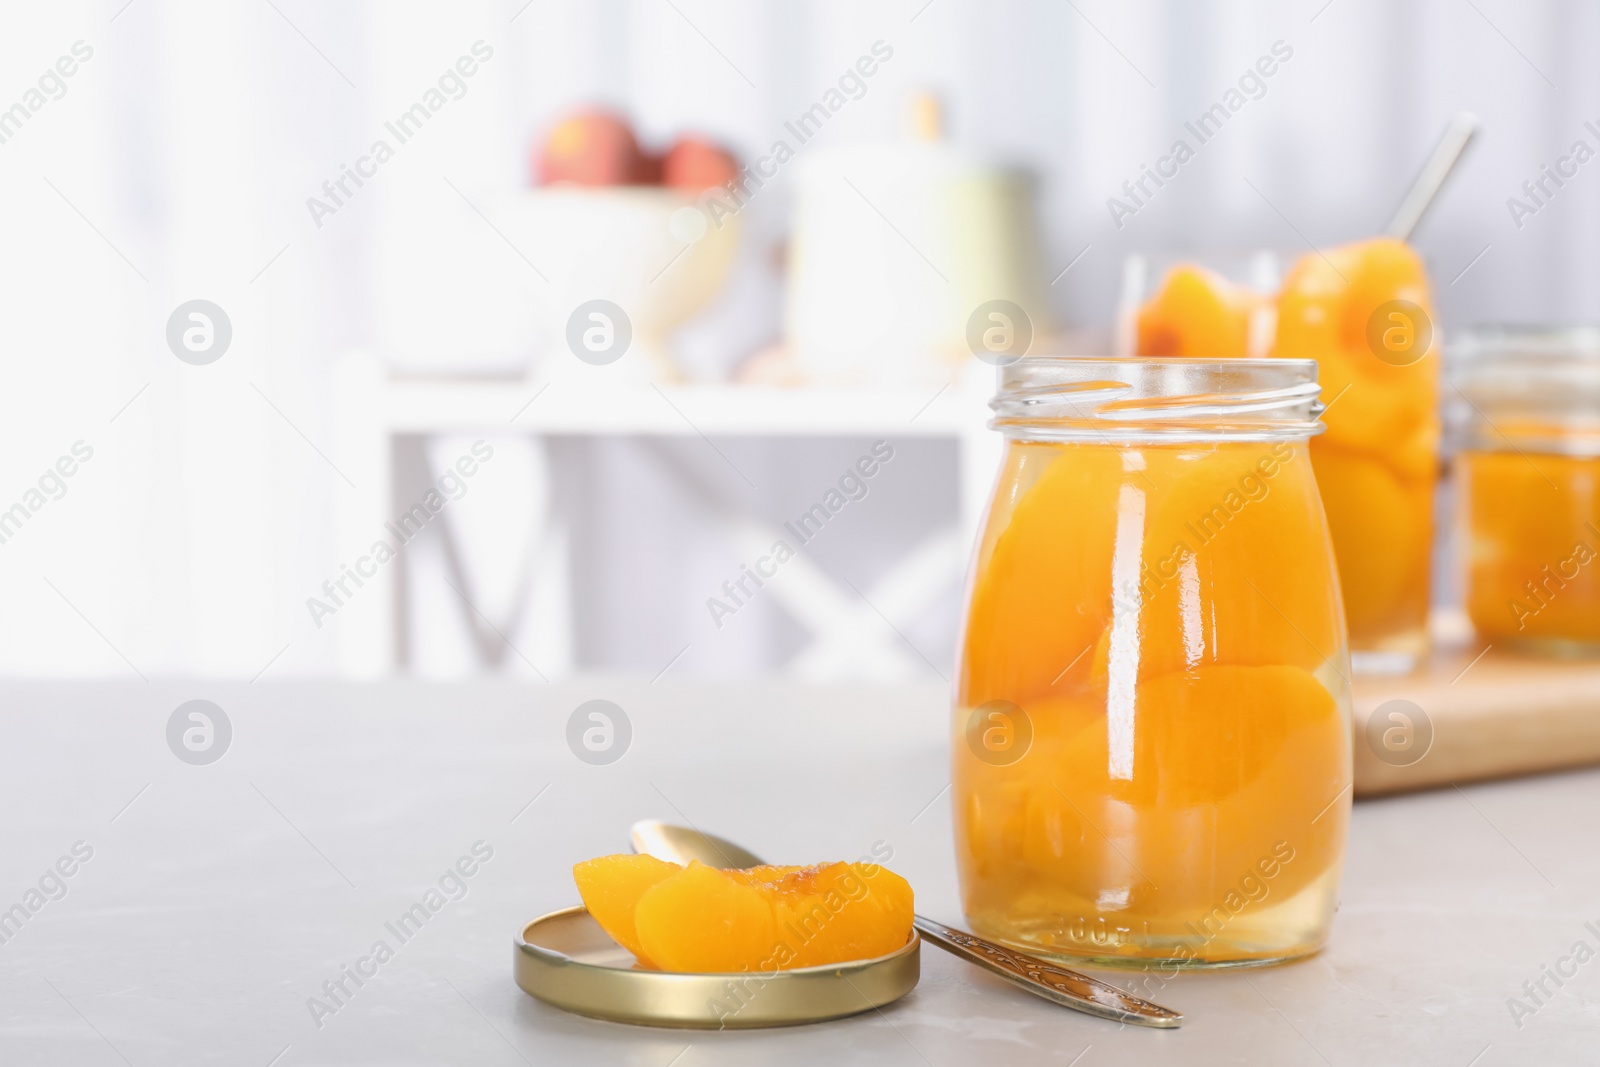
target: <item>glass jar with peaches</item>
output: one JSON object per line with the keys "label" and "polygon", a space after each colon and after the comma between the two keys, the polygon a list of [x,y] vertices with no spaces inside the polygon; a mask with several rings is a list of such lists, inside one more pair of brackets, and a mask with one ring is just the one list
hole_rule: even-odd
{"label": "glass jar with peaches", "polygon": [[953,806],[964,907],[975,932],[1027,950],[1116,964],[1223,966],[1278,961],[1314,952],[1328,935],[1344,850],[1351,776],[1347,647],[1335,564],[1309,448],[1320,408],[1315,364],[1305,360],[1095,359],[1027,357],[1001,369],[993,423],[1006,437],[1002,465],[970,573],[953,706]]}
{"label": "glass jar with peaches", "polygon": [[1487,642],[1556,654],[1600,654],[1600,329],[1498,326],[1467,330],[1456,344],[1449,363],[1451,425],[1460,575],[1466,611],[1480,637]]}

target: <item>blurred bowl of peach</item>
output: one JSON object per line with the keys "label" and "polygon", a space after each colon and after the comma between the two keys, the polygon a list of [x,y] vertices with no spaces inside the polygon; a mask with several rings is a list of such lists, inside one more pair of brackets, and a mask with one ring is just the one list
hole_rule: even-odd
{"label": "blurred bowl of peach", "polygon": [[706,308],[721,290],[731,270],[742,230],[737,215],[710,218],[700,202],[703,192],[735,180],[739,172],[733,156],[699,135],[681,137],[663,154],[655,157],[642,150],[626,121],[605,111],[578,112],[557,124],[536,147],[531,161],[534,187],[514,195],[494,213],[508,240],[546,280],[531,282],[552,369],[581,367],[567,351],[568,322],[580,306],[598,299],[613,302],[625,312],[633,335],[628,352],[616,363],[620,375],[665,381],[682,377],[671,356],[669,338],[673,330]]}

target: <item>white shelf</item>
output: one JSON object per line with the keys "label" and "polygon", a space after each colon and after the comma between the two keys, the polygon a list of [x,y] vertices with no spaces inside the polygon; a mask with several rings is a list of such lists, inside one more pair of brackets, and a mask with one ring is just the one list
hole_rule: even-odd
{"label": "white shelf", "polygon": [[946,386],[915,389],[780,387],[721,384],[659,385],[631,380],[567,377],[549,381],[486,381],[390,378],[380,371],[369,378],[377,386],[378,422],[394,433],[433,433],[472,428],[505,428],[545,434],[608,434],[740,436],[957,436],[986,432],[992,384],[984,367]]}
{"label": "white shelf", "polygon": [[[870,594],[883,611],[912,617],[946,577],[961,573],[1000,460],[1001,438],[987,428],[994,369],[975,361],[950,385],[892,389],[653,384],[628,376],[624,367],[563,367],[552,381],[397,378],[370,353],[353,353],[335,367],[334,461],[352,485],[334,508],[341,546],[365,546],[404,505],[391,498],[395,436],[491,432],[548,436],[859,437],[890,440],[944,438],[954,440],[958,511],[951,524],[931,531]],[[870,637],[883,637],[879,609],[859,602],[861,593],[838,589],[825,573],[796,563],[790,570],[784,604],[815,633],[814,645],[794,663],[798,671],[824,672],[843,647],[855,651]],[[396,635],[406,626],[404,601],[395,594],[398,571],[389,567],[367,581],[362,595],[335,619],[343,668],[352,677],[380,676],[397,666]],[[576,594],[560,547],[574,531],[557,528],[535,566],[570,601]],[[730,520],[730,533],[764,548],[776,536],[747,515]],[[561,675],[573,666],[540,654],[541,668]],[[553,513],[546,522],[566,521]]]}

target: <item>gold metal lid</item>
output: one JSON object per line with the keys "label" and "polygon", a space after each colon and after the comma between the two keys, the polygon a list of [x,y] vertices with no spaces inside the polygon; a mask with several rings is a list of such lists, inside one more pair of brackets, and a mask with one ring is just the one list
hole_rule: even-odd
{"label": "gold metal lid", "polygon": [[920,977],[920,936],[913,930],[905,946],[887,956],[841,964],[764,973],[710,974],[671,973],[638,968],[633,956],[609,937],[581,905],[548,914],[529,923],[514,941],[514,977],[520,989],[546,1002],[576,1014],[627,1023],[679,1028],[722,1029],[767,1027],[815,1022],[857,1014],[894,1001],[914,988]]}

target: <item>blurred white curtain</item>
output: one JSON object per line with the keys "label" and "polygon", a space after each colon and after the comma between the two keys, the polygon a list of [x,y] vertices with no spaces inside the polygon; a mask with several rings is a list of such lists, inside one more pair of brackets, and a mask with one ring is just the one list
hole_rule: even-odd
{"label": "blurred white curtain", "polygon": [[[353,240],[312,241],[305,232],[303,193],[346,141],[360,98],[270,5],[138,2],[133,4],[9,5],[0,13],[6,107],[79,40],[91,51],[60,98],[34,113],[0,151],[6,222],[0,257],[0,324],[5,377],[0,499],[11,505],[79,438],[94,450],[61,499],[38,510],[0,549],[0,666],[9,673],[255,674],[283,644],[300,607],[291,592],[327,560],[324,514],[331,472],[305,441],[326,435],[321,377],[327,353],[362,332],[350,300]],[[203,368],[180,363],[165,344],[166,319],[178,304],[197,297],[220,304],[232,321],[233,343],[221,361]],[[299,16],[308,34],[338,38],[312,14]]]}
{"label": "blurred white curtain", "polygon": [[[599,100],[631,112],[649,140],[699,128],[753,156],[879,38],[896,50],[865,96],[822,132],[823,143],[891,136],[907,91],[929,86],[945,94],[956,139],[1040,170],[1052,275],[1089,249],[1051,291],[1064,321],[1103,325],[1110,316],[1121,256],[1132,250],[1334,243],[1368,234],[1384,223],[1449,115],[1467,107],[1485,120],[1480,144],[1416,239],[1432,263],[1447,327],[1478,318],[1593,320],[1600,316],[1600,186],[1591,164],[1518,229],[1504,202],[1580,137],[1598,148],[1600,71],[1586,53],[1600,31],[1600,8],[1574,0],[1183,2],[904,0],[880,4],[661,0],[320,4],[304,0],[112,0],[0,7],[0,108],[8,108],[81,39],[94,55],[0,147],[0,366],[0,510],[12,507],[81,439],[95,454],[0,547],[0,671],[10,674],[237,675],[327,672],[335,652],[308,622],[304,600],[343,563],[328,517],[346,482],[329,464],[329,363],[348,346],[491,349],[515,342],[519,264],[494,234],[454,222],[525,182],[529,142],[570,106]],[[747,274],[689,335],[696,373],[714,377],[777,330],[773,251],[783,234],[789,194],[783,177],[750,210]],[[1104,203],[1279,40],[1294,56],[1148,206],[1117,228]],[[305,205],[480,38],[495,50],[465,91],[319,229]],[[704,600],[698,578],[738,566],[730,545],[674,534],[634,551],[698,551],[697,560],[662,559],[651,584],[618,589],[594,609],[669,620]],[[181,364],[164,344],[167,316],[193,297],[217,302],[233,321],[233,347],[211,367]],[[618,647],[602,659],[613,666],[659,660]]]}

